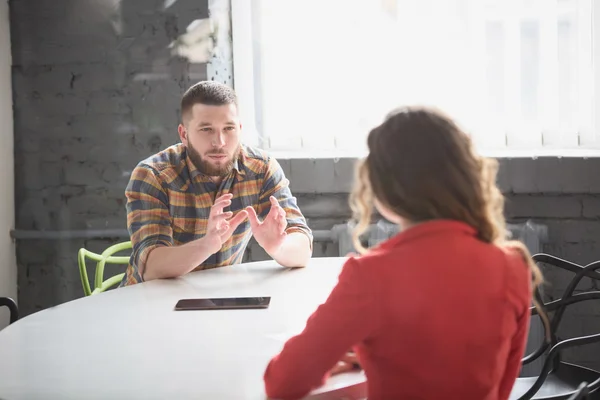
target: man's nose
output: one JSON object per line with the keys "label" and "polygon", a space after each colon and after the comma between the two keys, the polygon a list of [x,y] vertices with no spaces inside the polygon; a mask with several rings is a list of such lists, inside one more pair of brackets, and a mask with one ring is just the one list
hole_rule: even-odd
{"label": "man's nose", "polygon": [[218,132],[215,138],[213,145],[216,147],[220,148],[225,146],[225,137],[222,132]]}

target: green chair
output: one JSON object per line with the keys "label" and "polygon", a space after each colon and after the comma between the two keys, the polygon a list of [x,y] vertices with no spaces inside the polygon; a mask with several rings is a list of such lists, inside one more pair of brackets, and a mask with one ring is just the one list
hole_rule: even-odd
{"label": "green chair", "polygon": [[[100,254],[94,253],[83,248],[78,251],[78,257],[79,270],[85,296],[89,296],[95,294],[103,292],[117,284],[123,279],[124,273],[116,275],[104,281],[104,268],[106,263],[113,264],[118,264],[129,265],[130,256],[115,256],[113,255],[122,251],[132,249],[132,245],[130,241],[110,246],[105,251]],[[94,287],[92,292],[87,274],[86,257],[97,263],[95,272]]]}

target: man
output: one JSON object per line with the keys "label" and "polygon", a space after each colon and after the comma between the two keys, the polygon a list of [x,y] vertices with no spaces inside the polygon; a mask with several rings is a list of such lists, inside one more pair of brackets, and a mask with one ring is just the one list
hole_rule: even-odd
{"label": "man", "polygon": [[140,163],[133,171],[126,191],[128,227],[133,245],[131,260],[121,286],[155,279],[179,277],[195,270],[226,266],[241,262],[248,240],[253,235],[260,246],[281,265],[289,267],[304,267],[312,254],[312,234],[288,187],[289,183],[277,161],[261,151],[241,144],[240,137],[242,126],[239,120],[237,98],[233,90],[227,86],[213,81],[203,81],[189,88],[181,99],[182,123],[177,127],[181,143],[170,147]]}

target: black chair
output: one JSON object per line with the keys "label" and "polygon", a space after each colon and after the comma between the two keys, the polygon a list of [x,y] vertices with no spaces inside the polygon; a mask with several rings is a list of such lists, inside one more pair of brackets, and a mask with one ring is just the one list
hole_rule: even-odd
{"label": "black chair", "polygon": [[567,399],[569,400],[588,400],[589,398],[589,390],[588,386],[586,382],[583,382],[579,387],[577,391],[572,396]]}
{"label": "black chair", "polygon": [[5,306],[9,308],[10,312],[10,324],[11,324],[17,321],[19,317],[18,309],[17,305],[13,299],[8,297],[0,297],[0,307]]}
{"label": "black chair", "polygon": [[[564,349],[594,343],[600,342],[600,333],[592,335],[561,340],[557,337],[556,333],[567,306],[589,300],[600,300],[600,291],[595,291],[573,294],[576,287],[583,277],[588,277],[595,280],[600,280],[600,275],[596,270],[600,269],[600,260],[584,267],[580,265],[545,254],[538,254],[533,256],[534,262],[547,264],[576,273],[574,277],[568,285],[560,299],[544,303],[541,294],[537,289],[534,294],[539,303],[543,305],[550,321],[550,341],[543,343],[537,350],[523,358],[523,365],[532,362],[542,356],[547,355],[541,371],[538,377],[521,377],[516,380],[510,399],[527,400],[531,399],[562,400],[585,398],[594,399],[600,399],[600,372],[591,369],[561,361],[561,353]],[[531,311],[532,315],[537,315],[537,310],[532,306]],[[583,390],[581,383],[590,382]],[[576,397],[580,395],[590,397]]]}

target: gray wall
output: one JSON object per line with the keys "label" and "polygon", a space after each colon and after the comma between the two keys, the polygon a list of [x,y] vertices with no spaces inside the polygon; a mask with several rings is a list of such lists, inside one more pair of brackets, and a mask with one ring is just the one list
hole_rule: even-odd
{"label": "gray wall", "polygon": [[[14,227],[14,184],[13,133],[13,118],[12,105],[10,39],[8,1],[0,0],[0,56],[0,94],[0,139],[4,145],[0,149],[0,158],[5,162],[0,172],[0,187],[3,188],[0,195],[0,229],[3,233],[0,237],[0,296],[8,296],[16,299],[17,293],[17,272],[15,256],[15,248],[10,236],[6,233]],[[9,314],[7,308],[3,306],[0,310],[0,330],[9,323]]]}
{"label": "gray wall", "polygon": [[[123,192],[131,170],[140,159],[177,141],[178,105],[181,94],[192,82],[212,78],[230,83],[232,66],[227,44],[227,1],[178,0],[162,11],[163,0],[130,0],[100,2],[89,0],[13,0],[11,5],[16,172],[17,228],[21,230],[63,230],[125,228]],[[600,257],[600,180],[593,171],[600,171],[600,160],[546,158],[502,160],[500,184],[507,197],[507,217],[516,222],[532,219],[550,227],[546,251],[584,264]],[[76,261],[76,251],[83,246],[97,251],[120,239],[95,240],[22,240],[17,243],[19,293],[22,311],[26,314],[79,297],[82,292]],[[346,221],[349,215],[346,199],[353,172],[353,160],[299,160],[282,161],[300,203],[313,229],[329,229],[333,224]],[[193,60],[172,55],[167,47],[172,41],[189,42],[189,35],[181,36],[193,19],[210,17],[219,21],[217,48],[208,58],[201,54],[213,43],[208,38],[181,52],[193,52]],[[600,331],[599,307],[586,305],[567,316],[565,335]],[[572,359],[600,368],[600,346],[572,351]],[[316,243],[315,256],[337,255],[337,245],[329,243]],[[549,273],[550,292],[560,290],[567,277]],[[265,254],[254,245],[248,250],[247,259],[261,259]],[[107,274],[118,273],[118,269],[108,269]]]}
{"label": "gray wall", "polygon": [[[12,39],[15,130],[17,226],[21,230],[65,230],[119,228],[124,227],[124,191],[130,172],[139,160],[177,141],[178,105],[182,92],[195,81],[214,78],[231,83],[231,55],[214,41],[220,36],[208,29],[209,15],[220,32],[230,33],[227,1],[193,0],[179,0],[163,11],[164,1],[148,0],[97,1],[85,0],[42,0],[33,2],[17,0],[10,3]],[[82,292],[75,260],[76,251],[83,246],[96,251],[106,246],[106,241],[40,241],[18,242],[19,284],[22,311],[26,314],[78,297]],[[195,19],[202,34],[197,38],[191,38],[186,29]],[[180,42],[178,57],[168,46],[175,41]]]}

